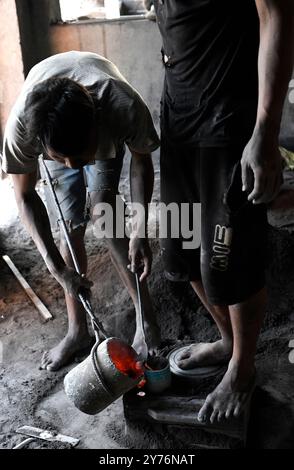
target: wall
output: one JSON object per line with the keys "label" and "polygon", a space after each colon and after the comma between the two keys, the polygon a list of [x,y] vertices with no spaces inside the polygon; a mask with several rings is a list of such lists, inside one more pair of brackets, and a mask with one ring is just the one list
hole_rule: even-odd
{"label": "wall", "polygon": [[16,7],[14,1],[8,0],[1,0],[0,3],[0,144],[1,142],[1,129],[3,129],[8,115],[11,108],[14,103],[23,83],[24,79],[21,48]]}
{"label": "wall", "polygon": [[74,50],[88,51],[95,52],[104,56],[115,63],[127,79],[142,95],[151,110],[154,121],[157,125],[159,121],[159,107],[163,78],[163,69],[161,65],[161,39],[156,24],[146,20],[135,20],[123,21],[111,22],[87,22],[62,25],[52,25],[51,30],[50,43],[52,53],[56,53]]}
{"label": "wall", "polygon": [[15,0],[19,22],[19,27],[22,50],[22,55],[24,67],[24,74],[26,76],[31,68],[37,63],[51,55],[50,42],[50,22],[60,20],[60,15],[59,0]]}
{"label": "wall", "polygon": [[[140,93],[150,109],[154,123],[159,131],[159,120],[160,98],[162,89],[164,72],[161,60],[161,38],[156,24],[147,20],[122,20],[110,22],[84,22],[62,25],[52,25],[50,40],[52,54],[73,50],[89,51],[101,54],[115,63],[126,78]],[[126,199],[129,200],[129,152],[126,153],[121,178],[120,189]],[[153,198],[158,199],[160,190],[159,159],[159,149],[153,155],[155,174]]]}
{"label": "wall", "polygon": [[1,0],[0,3],[0,113],[0,144],[4,127],[11,108],[17,98],[25,77],[33,65],[51,54],[49,36],[50,38],[50,22],[60,20],[59,0]]}

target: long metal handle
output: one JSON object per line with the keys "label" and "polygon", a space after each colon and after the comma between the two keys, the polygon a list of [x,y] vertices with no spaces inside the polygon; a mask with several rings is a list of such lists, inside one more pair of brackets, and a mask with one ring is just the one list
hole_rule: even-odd
{"label": "long metal handle", "polygon": [[136,284],[138,301],[139,311],[139,329],[141,330],[142,338],[142,348],[141,355],[143,360],[146,361],[148,357],[148,347],[146,341],[144,323],[144,315],[141,296],[141,288],[140,283],[139,276],[136,271],[135,274]]}
{"label": "long metal handle", "polygon": [[144,321],[143,320],[143,311],[141,297],[141,293],[140,282],[138,274],[135,272],[136,285],[137,291],[138,302],[140,315],[139,321],[140,325],[139,325],[141,330],[144,334],[145,337]]}
{"label": "long metal handle", "polygon": [[[78,274],[82,275],[81,271],[80,266],[71,242],[67,226],[65,222],[63,214],[55,191],[52,183],[52,179],[49,171],[45,163],[43,156],[41,156],[40,159],[46,175],[46,179],[52,195],[55,206],[59,216],[59,220],[61,224],[65,239],[73,261],[74,266]],[[98,340],[98,331],[103,335],[105,339],[109,337],[103,326],[99,320],[95,317],[90,301],[84,297],[80,292],[78,296],[85,310],[90,317],[92,324],[93,329],[97,340]]]}

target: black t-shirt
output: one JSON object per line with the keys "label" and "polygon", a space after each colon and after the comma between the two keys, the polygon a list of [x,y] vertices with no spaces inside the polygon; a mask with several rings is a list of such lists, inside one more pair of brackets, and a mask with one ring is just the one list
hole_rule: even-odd
{"label": "black t-shirt", "polygon": [[201,146],[226,145],[233,141],[244,142],[250,138],[255,123],[258,97],[258,71],[259,23],[255,0],[154,0],[159,28],[162,36],[163,44],[162,54],[166,69],[166,77],[163,97],[162,118],[163,133],[167,134],[175,141],[196,144]]}

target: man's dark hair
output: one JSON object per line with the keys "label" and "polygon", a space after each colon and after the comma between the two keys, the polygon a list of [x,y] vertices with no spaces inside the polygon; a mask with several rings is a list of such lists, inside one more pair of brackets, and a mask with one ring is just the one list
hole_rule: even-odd
{"label": "man's dark hair", "polygon": [[80,154],[87,147],[90,131],[93,125],[95,116],[95,107],[94,102],[89,92],[82,86],[76,82],[68,78],[58,78],[54,77],[43,81],[34,86],[33,90],[28,94],[25,105],[24,116],[24,124],[26,131],[26,140],[31,143],[35,142],[37,137],[45,147],[50,147],[55,151],[64,155],[74,156]]}

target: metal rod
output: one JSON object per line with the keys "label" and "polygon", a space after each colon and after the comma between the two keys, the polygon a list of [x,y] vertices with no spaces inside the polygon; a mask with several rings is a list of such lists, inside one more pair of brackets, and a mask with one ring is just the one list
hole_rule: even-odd
{"label": "metal rod", "polygon": [[46,179],[52,195],[55,205],[57,211],[59,216],[59,220],[61,223],[64,234],[65,239],[71,255],[74,265],[75,268],[78,273],[78,274],[82,274],[80,268],[77,258],[72,246],[68,231],[58,199],[55,191],[53,185],[50,173],[44,161],[43,157],[41,157],[41,161],[46,175]]}
{"label": "metal rod", "polygon": [[135,272],[135,275],[137,292],[139,311],[139,318],[138,325],[142,336],[141,355],[143,361],[146,361],[148,357],[148,347],[146,341],[144,323],[144,316],[142,303],[141,294],[141,288],[140,283],[139,276],[137,272]]}
{"label": "metal rod", "polygon": [[[40,160],[44,169],[46,176],[46,180],[53,198],[54,203],[59,216],[59,221],[61,225],[67,245],[71,255],[77,273],[81,275],[81,271],[80,266],[71,242],[67,226],[55,191],[53,185],[51,176],[49,171],[45,163],[43,156],[40,156]],[[84,297],[80,292],[78,296],[85,310],[90,317],[92,325],[95,335],[97,341],[99,340],[98,331],[102,334],[105,339],[109,337],[103,326],[94,314],[90,301]]]}
{"label": "metal rod", "polygon": [[30,443],[36,440],[36,438],[28,438],[24,440],[20,443],[19,444],[12,448],[12,450],[16,450],[21,449],[28,445]]}
{"label": "metal rod", "polygon": [[140,320],[139,318],[140,327],[141,331],[145,334],[143,318],[142,311],[142,306],[140,290],[140,284],[139,277],[137,273],[135,273],[136,286],[137,290],[138,303],[140,314]]}

